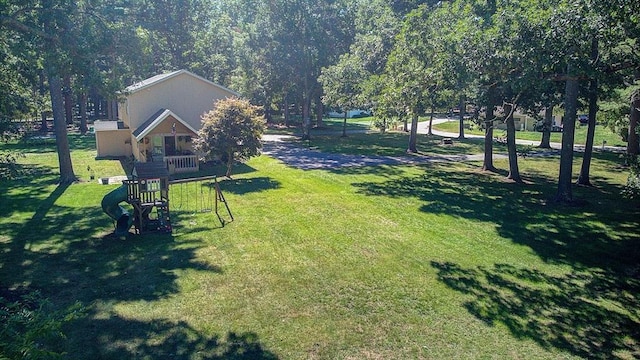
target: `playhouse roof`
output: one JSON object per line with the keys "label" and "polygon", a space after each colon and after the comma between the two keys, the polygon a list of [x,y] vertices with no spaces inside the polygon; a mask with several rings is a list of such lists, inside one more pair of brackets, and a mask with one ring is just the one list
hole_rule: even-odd
{"label": "playhouse roof", "polygon": [[169,178],[169,172],[164,162],[135,162],[133,172],[132,174],[135,179],[146,179],[165,178]]}

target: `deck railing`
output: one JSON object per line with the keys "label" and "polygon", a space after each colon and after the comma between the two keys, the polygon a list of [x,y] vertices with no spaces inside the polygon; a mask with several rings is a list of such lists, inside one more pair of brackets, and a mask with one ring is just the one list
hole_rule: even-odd
{"label": "deck railing", "polygon": [[178,156],[165,156],[164,161],[170,174],[190,172],[195,172],[199,170],[199,164],[197,155],[180,155]]}

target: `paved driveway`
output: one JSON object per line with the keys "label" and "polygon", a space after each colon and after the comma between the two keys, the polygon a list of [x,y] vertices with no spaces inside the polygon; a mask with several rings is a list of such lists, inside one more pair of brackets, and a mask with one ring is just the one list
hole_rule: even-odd
{"label": "paved driveway", "polygon": [[391,165],[416,164],[433,162],[454,161],[482,160],[483,154],[467,155],[424,155],[388,156],[376,156],[354,155],[327,153],[316,150],[298,146],[291,142],[295,137],[283,135],[265,135],[263,138],[263,153],[277,159],[290,166],[301,169],[328,169],[344,167],[359,167],[368,166]]}
{"label": "paved driveway", "polygon": [[[264,135],[263,140],[263,153],[277,159],[290,166],[301,169],[328,169],[344,167],[355,167],[389,165],[416,164],[435,162],[456,161],[483,161],[483,154],[455,155],[440,155],[408,154],[404,156],[371,156],[325,153],[320,151],[299,146],[293,143],[295,136],[283,135]],[[551,147],[557,151],[552,152],[548,151],[530,154],[532,156],[544,156],[557,155],[562,144],[552,143]],[[428,129],[428,121],[418,123],[418,134],[426,134]],[[518,140],[517,143],[523,145],[537,146],[539,141]],[[433,131],[435,135],[455,138],[459,134]],[[505,158],[506,154],[494,152],[494,159]],[[623,149],[607,146],[606,151],[622,151]],[[483,136],[467,134],[465,138],[483,138]],[[576,145],[574,151],[584,151],[584,146]],[[448,119],[434,119],[434,123],[439,123],[449,121]],[[337,137],[341,132],[336,132]]]}

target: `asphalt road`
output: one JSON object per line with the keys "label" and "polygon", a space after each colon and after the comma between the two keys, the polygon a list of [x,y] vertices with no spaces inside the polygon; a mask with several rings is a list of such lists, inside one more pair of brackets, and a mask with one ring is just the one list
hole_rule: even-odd
{"label": "asphalt road", "polygon": [[[354,167],[409,164],[417,164],[433,162],[460,161],[479,161],[483,160],[483,154],[453,155],[440,155],[408,154],[404,156],[372,156],[326,153],[318,150],[300,146],[292,142],[297,136],[283,135],[263,135],[263,153],[277,159],[290,166],[304,170],[317,169],[333,169],[345,167]],[[428,129],[428,122],[421,122],[418,126],[418,134],[426,134]],[[454,138],[458,137],[458,133],[450,133],[438,131],[432,131],[435,135]],[[540,142],[517,140],[518,144],[537,146]],[[506,154],[494,152],[494,158],[505,158]],[[551,143],[552,148],[557,150],[561,149],[561,144]],[[483,138],[483,136],[467,134],[465,138]],[[434,123],[450,121],[447,119],[434,119]],[[583,151],[585,146],[576,146],[575,151]],[[559,153],[555,152],[549,153],[548,151],[540,154],[547,156]],[[611,147],[610,151],[619,151],[620,149]],[[536,156],[535,152],[530,156]],[[340,134],[339,130],[336,135]]]}

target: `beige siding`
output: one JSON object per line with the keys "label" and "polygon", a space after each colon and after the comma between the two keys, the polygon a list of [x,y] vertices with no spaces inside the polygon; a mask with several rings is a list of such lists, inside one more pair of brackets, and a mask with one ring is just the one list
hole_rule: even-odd
{"label": "beige siding", "polygon": [[127,100],[122,105],[124,111],[120,113],[121,119],[134,130],[160,109],[169,109],[195,129],[199,129],[201,125],[201,116],[213,108],[214,100],[222,99],[233,96],[235,94],[183,72],[171,78],[135,92],[129,95]]}
{"label": "beige siding", "polygon": [[132,156],[131,135],[130,130],[126,129],[121,130],[101,131],[96,132],[96,137],[97,157],[111,157]]}
{"label": "beige siding", "polygon": [[126,99],[125,100],[118,103],[118,119],[122,121],[127,127],[131,127],[130,124],[129,116],[127,110],[127,105],[128,103]]}
{"label": "beige siding", "polygon": [[174,122],[176,126],[176,134],[191,134],[195,136],[188,128],[178,121],[173,118],[172,116],[168,116],[166,119],[159,124],[152,130],[150,134],[172,134],[173,126]]}

